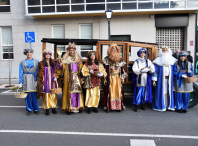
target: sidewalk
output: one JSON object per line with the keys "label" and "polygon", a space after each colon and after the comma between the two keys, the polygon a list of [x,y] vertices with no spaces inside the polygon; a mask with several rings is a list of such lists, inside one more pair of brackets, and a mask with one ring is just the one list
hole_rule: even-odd
{"label": "sidewalk", "polygon": [[0,79],[0,90],[7,90],[8,89],[9,90],[14,87],[17,86],[18,86],[19,79],[11,79],[11,85],[15,85],[12,87],[4,87],[9,85],[9,79]]}

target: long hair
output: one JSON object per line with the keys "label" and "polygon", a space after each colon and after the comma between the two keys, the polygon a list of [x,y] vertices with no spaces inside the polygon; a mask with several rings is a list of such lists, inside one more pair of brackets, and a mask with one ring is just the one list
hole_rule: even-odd
{"label": "long hair", "polygon": [[[43,60],[43,66],[48,66],[48,64],[46,60],[45,55],[43,55],[44,59]],[[54,67],[55,65],[50,56],[49,62],[50,66]]]}
{"label": "long hair", "polygon": [[[90,57],[91,56],[89,56],[87,61],[88,65],[92,65],[92,61]],[[96,56],[95,55],[95,59],[94,63],[97,65],[99,65],[99,62]]]}
{"label": "long hair", "polygon": [[[184,65],[188,71],[188,60],[186,55],[186,59],[184,61]],[[184,69],[182,65],[182,62],[179,56],[178,61],[179,68],[180,66],[183,70]]]}

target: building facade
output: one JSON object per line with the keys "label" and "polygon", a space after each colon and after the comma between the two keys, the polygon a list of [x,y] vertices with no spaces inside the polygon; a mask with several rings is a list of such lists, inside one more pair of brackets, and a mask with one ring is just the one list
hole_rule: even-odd
{"label": "building facade", "polygon": [[[197,43],[196,39],[197,29],[197,18],[198,0],[0,0],[0,78],[9,78],[9,64],[12,65],[11,76],[13,78],[18,78],[19,62],[27,57],[23,55],[23,49],[31,46],[34,50],[33,58],[42,60],[42,38],[51,38],[96,39],[108,39],[108,23],[105,15],[105,11],[107,8],[111,8],[113,12],[111,22],[111,33],[112,39],[116,36],[122,38],[127,37],[134,41],[146,42],[159,44],[159,48],[162,45],[168,45],[173,51],[178,49],[191,51],[191,54],[195,54],[197,49],[195,49]],[[25,43],[25,32],[30,32],[35,31],[35,43]],[[84,58],[87,51],[95,49],[95,46],[78,46],[78,51]],[[136,57],[133,52],[140,48],[132,48],[130,58],[132,62]],[[47,44],[47,49],[53,51],[53,45]],[[60,45],[56,47],[64,51],[66,46]],[[196,56],[191,55],[195,58]]]}

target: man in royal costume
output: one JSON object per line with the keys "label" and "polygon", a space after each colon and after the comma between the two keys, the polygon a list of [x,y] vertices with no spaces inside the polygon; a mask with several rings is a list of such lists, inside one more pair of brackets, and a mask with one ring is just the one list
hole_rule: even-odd
{"label": "man in royal costume", "polygon": [[155,68],[153,64],[150,60],[145,58],[145,57],[147,53],[146,49],[141,48],[137,53],[137,54],[139,58],[136,60],[135,60],[132,68],[133,72],[132,74],[133,80],[133,103],[135,106],[135,107],[134,111],[137,112],[138,110],[138,105],[142,104],[141,105],[141,109],[143,110],[147,110],[146,109],[144,106],[145,103],[147,102],[152,103],[152,87],[151,80],[152,74],[155,70]]}
{"label": "man in royal costume", "polygon": [[37,79],[38,67],[39,61],[33,58],[32,57],[34,50],[31,48],[26,48],[28,49],[24,49],[24,55],[28,56],[27,57],[26,59],[20,62],[19,67],[19,87],[20,89],[23,85],[23,92],[27,92],[28,94],[26,98],[25,97],[26,107],[27,114],[29,117],[32,113],[33,110],[35,114],[39,114],[39,109],[37,97],[37,88],[36,90],[37,83]]}
{"label": "man in royal costume", "polygon": [[125,71],[124,67],[126,64],[126,62],[121,58],[120,54],[121,50],[119,46],[116,45],[118,44],[113,44],[108,48],[107,53],[108,57],[107,55],[103,60],[103,63],[105,67],[105,69],[107,73],[106,81],[107,81],[104,86],[104,111],[105,109],[108,113],[111,110],[115,110],[120,111],[125,109],[124,96],[124,92],[122,82],[123,84],[125,77],[126,79],[128,75],[127,74]]}
{"label": "man in royal costume", "polygon": [[90,114],[92,110],[92,106],[94,112],[97,113],[98,111],[97,107],[98,107],[100,99],[100,78],[103,78],[107,76],[107,74],[105,71],[104,67],[98,60],[96,56],[97,52],[95,51],[89,51],[87,54],[88,61],[87,59],[87,61],[84,65],[82,69],[82,73],[85,78],[86,76],[85,84],[84,82],[84,87],[86,90],[86,95],[85,106],[88,107],[88,114]]}
{"label": "man in royal costume", "polygon": [[64,74],[64,80],[63,95],[62,106],[62,110],[67,111],[68,115],[70,115],[73,113],[71,112],[79,113],[77,112],[82,112],[82,109],[84,109],[84,105],[82,89],[83,76],[81,74],[81,70],[83,66],[82,62],[81,57],[76,51],[76,47],[74,43],[69,43],[68,48],[67,46],[67,51],[64,55],[62,59],[62,60],[57,67],[59,69],[61,69],[61,67]]}
{"label": "man in royal costume", "polygon": [[173,57],[172,56],[172,51],[166,46],[164,47],[162,47],[159,51],[159,57],[156,58],[153,62],[155,66],[155,71],[152,76],[153,84],[155,87],[154,86],[153,103],[153,109],[159,111],[174,110],[174,97],[173,90],[174,76],[174,72],[173,67],[174,69],[174,63],[178,60]]}

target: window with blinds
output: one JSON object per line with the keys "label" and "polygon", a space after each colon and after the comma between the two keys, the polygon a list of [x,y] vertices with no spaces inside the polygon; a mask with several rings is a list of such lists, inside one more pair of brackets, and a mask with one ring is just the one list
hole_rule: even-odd
{"label": "window with blinds", "polygon": [[[54,38],[61,39],[65,39],[65,25],[53,25],[52,28],[52,37]],[[65,54],[65,45],[57,45],[57,49],[59,49],[63,51],[62,56]],[[53,49],[51,50],[54,50],[54,46],[53,44]],[[53,58],[53,55],[52,56]]]}
{"label": "window with blinds", "polygon": [[12,34],[12,30],[11,26],[6,26],[4,27],[0,27],[1,37],[1,41],[0,46],[2,50],[2,56],[3,54],[2,59],[5,60],[14,59],[13,45]]}

